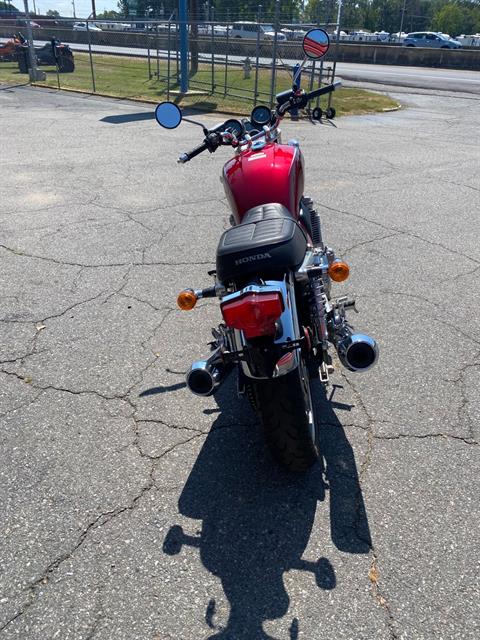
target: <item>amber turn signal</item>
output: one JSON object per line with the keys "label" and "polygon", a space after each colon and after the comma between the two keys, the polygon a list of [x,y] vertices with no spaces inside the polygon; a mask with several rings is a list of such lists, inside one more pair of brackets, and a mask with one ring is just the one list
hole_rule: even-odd
{"label": "amber turn signal", "polygon": [[177,303],[178,307],[182,310],[192,310],[195,306],[197,302],[198,298],[194,291],[190,289],[187,289],[180,292],[177,297]]}
{"label": "amber turn signal", "polygon": [[349,276],[349,268],[348,264],[342,261],[337,259],[332,262],[329,266],[328,271],[330,278],[336,282],[342,282],[346,280]]}

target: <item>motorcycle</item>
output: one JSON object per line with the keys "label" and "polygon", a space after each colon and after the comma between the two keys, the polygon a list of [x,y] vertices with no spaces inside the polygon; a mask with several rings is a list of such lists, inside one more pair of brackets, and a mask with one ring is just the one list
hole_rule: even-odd
{"label": "motorcycle", "polygon": [[[181,310],[192,310],[200,298],[219,298],[223,322],[213,330],[212,352],[203,360],[192,363],[186,377],[186,384],[193,393],[202,396],[214,394],[234,368],[238,368],[238,391],[248,398],[261,419],[266,439],[274,458],[289,471],[301,472],[309,468],[320,456],[318,430],[314,415],[310,384],[315,377],[326,386],[333,371],[330,344],[334,347],[342,365],[352,372],[365,372],[378,360],[378,345],[372,337],[355,331],[347,320],[347,310],[355,309],[355,300],[346,296],[332,296],[332,282],[342,282],[349,277],[349,267],[323,241],[320,216],[311,199],[304,195],[304,160],[297,141],[282,144],[279,125],[286,114],[295,109],[308,109],[309,102],[338,89],[340,81],[306,93],[296,85],[299,72],[308,61],[321,59],[329,49],[328,33],[320,29],[311,29],[303,39],[304,59],[290,89],[277,95],[275,109],[257,105],[247,120],[230,119],[210,129],[203,127],[204,141],[192,151],[182,154],[177,162],[186,163],[205,151],[212,153],[222,146],[232,146],[235,155],[223,166],[222,181],[232,211],[231,226],[220,238],[217,253],[214,285],[203,289],[188,288],[179,293],[177,303]],[[175,129],[183,119],[179,107],[169,101],[156,106],[156,121],[164,128]]]}

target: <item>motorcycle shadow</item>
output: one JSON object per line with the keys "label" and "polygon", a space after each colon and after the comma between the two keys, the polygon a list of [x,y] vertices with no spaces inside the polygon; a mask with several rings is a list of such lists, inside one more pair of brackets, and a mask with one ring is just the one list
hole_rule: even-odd
{"label": "motorcycle shadow", "polygon": [[[236,379],[232,374],[215,395],[220,412],[210,431],[179,498],[179,512],[186,517],[202,521],[200,536],[188,536],[179,525],[172,526],[164,540],[163,551],[171,556],[180,553],[184,545],[198,548],[203,565],[219,579],[231,607],[226,628],[216,624],[215,619],[217,605],[214,599],[210,600],[205,616],[206,623],[215,632],[209,640],[274,640],[263,630],[263,622],[285,616],[289,607],[289,597],[283,581],[283,574],[293,569],[312,573],[319,589],[332,590],[336,585],[335,571],[329,560],[323,556],[316,561],[303,560],[302,555],[308,545],[318,502],[324,501],[326,488],[330,491],[330,519],[332,540],[340,550],[355,553],[368,553],[372,544],[352,449],[341,426],[323,392],[315,393],[318,408],[321,412],[323,461],[303,475],[289,474],[278,468],[267,451],[259,428],[246,400],[238,400],[236,393]],[[289,627],[290,639],[298,638],[299,621],[295,617]],[[221,412],[237,417],[226,424]]]}

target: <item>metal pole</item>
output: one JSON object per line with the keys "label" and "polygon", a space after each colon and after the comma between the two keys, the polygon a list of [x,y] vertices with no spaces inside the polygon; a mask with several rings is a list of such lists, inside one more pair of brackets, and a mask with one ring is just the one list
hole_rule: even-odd
{"label": "metal pole", "polygon": [[171,62],[171,21],[169,18],[168,25],[168,46],[167,69],[167,101],[169,100],[170,96],[170,84]]}
{"label": "metal pole", "polygon": [[271,85],[270,96],[270,104],[273,108],[274,101],[276,78],[276,68],[277,46],[277,38],[279,23],[279,0],[275,0],[275,29],[273,46],[272,59],[273,64],[272,67]]}
{"label": "metal pole", "polygon": [[213,21],[211,24],[211,66],[212,64],[211,71],[211,87],[212,95],[215,91],[215,60],[214,51],[215,45],[214,28]]}
{"label": "metal pole", "polygon": [[158,30],[159,26],[157,22],[156,29],[156,36],[155,34],[156,42],[156,46],[157,66],[157,78],[159,81],[160,75],[159,56],[159,47]]}
{"label": "metal pole", "polygon": [[91,34],[89,28],[89,23],[87,20],[87,31],[88,43],[89,57],[91,72],[92,81],[93,93],[97,92],[96,91],[96,88],[94,71],[92,54],[91,43]]}
{"label": "metal pole", "polygon": [[179,0],[179,11],[180,33],[180,89],[182,93],[188,93],[188,39],[187,16],[187,4],[186,0]]}
{"label": "metal pole", "polygon": [[403,31],[404,16],[406,9],[406,1],[408,0],[404,0],[403,5],[402,11],[400,28],[399,35],[399,40],[400,42],[401,34]]}
{"label": "metal pole", "polygon": [[261,3],[258,7],[257,20],[257,29],[256,52],[256,66],[255,71],[254,94],[254,107],[257,103],[258,91],[259,62],[260,50],[260,26],[262,11],[262,7]]}
{"label": "metal pole", "polygon": [[150,46],[150,38],[148,34],[147,37],[147,56],[148,72],[149,80],[151,80],[152,76],[151,69],[151,65]]}
{"label": "metal pole", "polygon": [[225,62],[224,83],[224,97],[226,97],[227,92],[228,72],[228,68],[229,46],[229,37],[230,23],[229,12],[227,9],[227,21],[226,44]]}
{"label": "metal pole", "polygon": [[24,0],[24,5],[26,26],[27,38],[29,52],[30,66],[30,81],[36,81],[39,75],[38,72],[36,60],[36,56],[34,48],[32,30],[30,19],[28,4],[28,0]]}
{"label": "metal pole", "polygon": [[95,0],[91,0],[92,10],[92,16],[95,20],[96,18],[96,13]]}
{"label": "metal pole", "polygon": [[[336,35],[335,51],[333,64],[332,68],[332,72],[331,81],[333,83],[335,78],[336,66],[339,51],[340,41],[340,30],[343,0],[338,0],[337,24]],[[332,99],[332,93],[330,93],[328,97],[328,108],[330,108]]]}

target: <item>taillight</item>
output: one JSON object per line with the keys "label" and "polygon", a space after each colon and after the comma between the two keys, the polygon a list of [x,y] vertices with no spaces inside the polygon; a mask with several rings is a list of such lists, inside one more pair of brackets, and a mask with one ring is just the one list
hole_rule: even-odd
{"label": "taillight", "polygon": [[246,337],[250,338],[267,335],[275,335],[276,330],[275,323],[283,312],[284,308],[282,297],[280,293],[274,292],[266,292],[264,293],[249,293],[235,300],[223,303],[221,307],[222,314],[227,326],[243,331]]}

